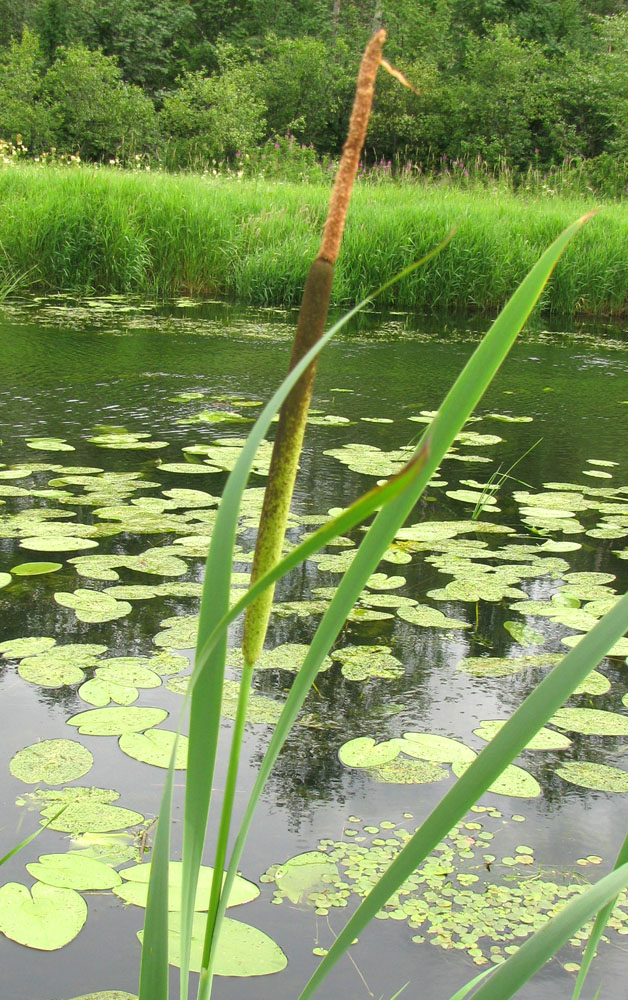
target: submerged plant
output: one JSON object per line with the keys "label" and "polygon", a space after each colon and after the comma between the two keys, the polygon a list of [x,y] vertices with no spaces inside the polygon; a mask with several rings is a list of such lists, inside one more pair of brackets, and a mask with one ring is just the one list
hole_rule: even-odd
{"label": "submerged plant", "polygon": [[[170,845],[169,830],[177,741],[174,737],[152,858],[142,956],[140,1000],[168,1000],[168,951],[174,936],[178,942],[182,1000],[187,997],[190,968],[200,971],[199,1000],[209,998],[214,974],[226,973],[220,933],[230,942],[254,929],[226,919],[247,833],[266,780],[322,664],[369,578],[476,406],[538,300],[559,257],[589,216],[576,221],[548,248],[495,321],[425,431],[406,465],[391,479],[376,487],[281,558],[281,548],[310,396],[313,365],[322,347],[369,298],[323,335],[335,256],[338,250],[351,181],[349,172],[336,191],[338,209],[331,212],[321,251],[309,277],[299,324],[301,341],[292,356],[291,371],[259,416],[230,474],[216,518],[206,567],[194,670],[186,694],[190,717],[180,891],[180,925],[169,920]],[[627,628],[628,600],[625,596],[552,671],[474,759],[465,762],[459,780],[408,841],[347,923],[301,994],[302,1000],[312,996],[329,971],[376,913],[537,734]],[[378,512],[333,596],[300,667],[271,738],[226,867],[227,850],[252,667],[263,646],[273,586],[281,578],[331,540]],[[577,929],[628,884],[628,863],[623,865],[573,902],[482,983],[477,979],[455,995],[460,1000],[478,985],[477,998],[505,1000]],[[226,656],[226,628],[245,610],[244,661],[216,848],[207,917],[194,913],[217,750]],[[230,587],[238,512],[255,455],[282,403],[285,407],[279,424],[262,519],[271,526],[261,528],[251,587],[230,609]],[[377,35],[367,50],[360,87],[371,96],[384,35]],[[73,723],[90,725],[95,713],[87,712]],[[270,971],[278,971],[283,961],[273,952]],[[366,121],[361,109],[359,134],[363,137]],[[356,137],[348,150],[355,161]]]}

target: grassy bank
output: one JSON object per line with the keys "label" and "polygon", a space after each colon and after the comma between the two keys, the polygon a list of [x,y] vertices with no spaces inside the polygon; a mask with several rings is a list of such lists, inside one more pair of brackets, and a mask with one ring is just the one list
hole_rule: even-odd
{"label": "grassy bank", "polygon": [[[292,305],[298,302],[309,263],[317,252],[329,188],[178,175],[127,173],[110,170],[39,168],[24,165],[0,171],[0,289],[19,279],[18,292],[98,294],[129,293],[158,298],[176,295],[225,296],[256,304]],[[351,304],[431,248],[457,223],[460,228],[451,245],[428,266],[389,290],[383,304],[404,309],[471,310],[496,311],[520,281],[542,251],[568,223],[595,205],[581,201],[529,199],[498,192],[365,185],[356,190],[334,284],[335,304]],[[605,205],[565,255],[543,300],[544,310],[558,314],[625,315],[628,311],[628,206],[616,203]]]}

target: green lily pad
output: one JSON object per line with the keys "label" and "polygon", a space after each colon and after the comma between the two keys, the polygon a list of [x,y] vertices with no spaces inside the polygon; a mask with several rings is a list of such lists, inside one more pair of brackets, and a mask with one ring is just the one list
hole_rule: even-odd
{"label": "green lily pad", "polygon": [[0,643],[0,655],[8,658],[19,659],[24,657],[37,655],[46,651],[55,646],[56,640],[48,637],[25,637],[16,639],[6,640]]}
{"label": "green lily pad", "polygon": [[13,579],[10,573],[0,572],[0,590],[12,583]]}
{"label": "green lily pad", "polygon": [[345,742],[340,748],[338,755],[340,760],[345,766],[355,768],[367,768],[387,763],[397,757],[400,751],[400,741],[395,739],[376,744],[375,739],[368,737],[361,737]]}
{"label": "green lily pad", "polygon": [[513,675],[527,669],[535,669],[553,666],[563,658],[560,654],[543,654],[536,656],[524,656],[512,658],[504,657],[466,657],[459,661],[456,670],[477,677],[501,677]]}
{"label": "green lily pad", "polygon": [[400,742],[402,752],[410,756],[436,763],[452,763],[456,761],[464,761],[469,762],[475,759],[477,753],[458,740],[430,733],[406,732]]}
{"label": "green lily pad", "polygon": [[78,693],[82,700],[98,708],[104,708],[112,702],[121,706],[128,706],[134,703],[139,696],[139,690],[134,686],[121,684],[111,681],[104,680],[94,677],[86,682],[78,689]]}
{"label": "green lily pad", "polygon": [[[564,749],[571,745],[571,740],[561,734],[544,727],[526,745],[525,750],[539,750],[544,751]],[[508,720],[483,720],[477,729],[473,730],[474,734],[488,742],[501,730]]]}
{"label": "green lily pad", "polygon": [[594,709],[569,707],[560,709],[549,719],[550,723],[563,730],[591,735],[612,736],[628,735],[628,716],[621,715],[613,712]]}
{"label": "green lily pad", "polygon": [[59,810],[59,803],[53,803],[45,808],[42,812],[43,822],[47,821],[47,828],[55,831],[74,834],[90,832],[106,833],[121,830],[140,824],[144,818],[140,813],[124,808],[86,799],[69,803],[63,812],[55,818],[53,818]]}
{"label": "green lily pad", "polygon": [[327,888],[331,879],[336,879],[339,873],[337,864],[319,851],[310,851],[292,857],[275,869],[274,874],[275,881],[282,894],[295,904],[306,902],[309,894],[313,891]]}
{"label": "green lily pad", "polygon": [[[628,656],[628,638],[621,638],[606,652],[606,656],[617,657],[623,658]],[[561,643],[571,648],[575,647],[582,639],[584,635],[570,635],[562,638]]]}
{"label": "green lily pad", "polygon": [[88,439],[89,443],[93,444],[99,447],[115,450],[124,450],[129,449],[136,450],[149,450],[160,449],[168,446],[168,442],[150,440],[150,434],[146,433],[138,433],[119,431],[120,432],[113,431],[100,434]]}
{"label": "green lily pad", "polygon": [[223,470],[215,466],[200,463],[184,462],[182,463],[163,463],[159,465],[159,471],[171,473],[189,475],[212,474]]}
{"label": "green lily pad", "polygon": [[127,733],[139,732],[149,729],[163,721],[169,715],[165,709],[143,707],[139,708],[119,707],[121,708],[109,708],[95,709],[76,714],[67,720],[68,724],[78,728],[79,733],[89,735],[121,735]]}
{"label": "green lily pad", "polygon": [[98,860],[82,857],[69,853],[63,854],[49,854],[40,856],[39,862],[27,864],[26,869],[35,879],[48,885],[78,890],[90,891],[111,889],[120,884],[122,880],[119,874],[108,865]]}
{"label": "green lily pad", "polygon": [[62,569],[62,564],[54,562],[32,562],[16,565],[11,568],[11,573],[16,576],[35,576],[48,574]]}
{"label": "green lily pad", "polygon": [[[278,945],[269,937],[261,931],[251,926],[225,917],[223,921],[215,962],[214,971],[216,975],[223,976],[243,977],[267,975],[282,971],[287,966],[287,958]],[[198,912],[194,917],[192,929],[192,946],[190,968],[192,972],[200,972],[204,940],[206,917]],[[180,968],[181,943],[180,938],[180,918],[178,913],[174,913],[169,920],[168,945],[170,964]],[[143,932],[139,931],[137,936],[142,940]]]}
{"label": "green lily pad", "polygon": [[599,672],[594,670],[575,688],[573,694],[580,694],[601,695],[607,693],[611,687],[611,683],[609,679]]}
{"label": "green lily pad", "polygon": [[[530,798],[537,798],[541,793],[540,786],[534,777],[526,770],[516,765],[511,764],[506,767],[502,773],[490,786],[487,791],[511,797]],[[462,762],[454,762],[451,767],[455,774],[459,777],[464,773],[469,765]]]}
{"label": "green lily pad", "polygon": [[20,676],[33,683],[48,687],[57,687],[83,681],[83,669],[97,665],[99,654],[105,652],[108,647],[95,644],[78,644],[56,646],[36,655],[23,658],[18,669]]}
{"label": "green lily pad", "polygon": [[399,588],[406,582],[406,578],[401,576],[390,576],[380,572],[371,575],[367,581],[366,586],[371,589],[382,590],[390,590]]}
{"label": "green lily pad", "polygon": [[23,659],[18,668],[19,675],[25,680],[43,687],[56,688],[81,682],[84,678],[84,673],[81,667],[70,662],[66,663],[58,659],[49,660],[45,653],[40,656]]}
{"label": "green lily pad", "polygon": [[89,623],[101,623],[117,619],[125,616],[133,609],[130,603],[123,601],[118,601],[108,595],[86,589],[80,588],[72,593],[58,592],[54,594],[55,601],[62,606],[74,610],[78,620]]}
{"label": "green lily pad", "polygon": [[53,451],[75,451],[75,448],[67,443],[66,439],[62,438],[48,437],[41,437],[37,438],[31,438],[27,439],[26,446],[34,450]]}
{"label": "green lily pad", "polygon": [[79,997],[71,998],[71,1000],[138,1000],[137,995],[132,995],[124,991],[112,990],[114,991],[108,990],[82,995]]}
{"label": "green lily pad", "polygon": [[27,947],[45,951],[52,951],[64,947],[78,935],[87,917],[87,906],[81,895],[72,889],[58,888],[36,882],[31,891],[23,884],[11,882],[0,887],[0,931],[7,937]]}
{"label": "green lily pad", "polygon": [[383,783],[404,784],[422,784],[435,782],[450,777],[447,769],[430,761],[418,760],[409,760],[398,758],[381,765],[369,768],[367,773],[376,780]]}
{"label": "green lily pad", "polygon": [[[164,768],[168,768],[176,734],[168,730],[152,729],[145,733],[129,732],[120,736],[119,741],[120,749],[128,756],[145,763]],[[181,770],[187,768],[187,759],[188,741],[186,736],[180,736],[177,747],[174,768]]]}
{"label": "green lily pad", "polygon": [[438,610],[425,605],[418,605],[413,607],[402,607],[398,609],[397,615],[405,621],[418,626],[425,627],[453,629],[467,629],[472,626],[468,623],[459,619],[449,618]]}
{"label": "green lily pad", "polygon": [[[299,672],[309,651],[309,645],[297,643],[284,643],[272,649],[263,651],[255,665],[255,669],[281,669],[295,673]],[[231,650],[228,661],[231,665],[240,667],[244,664],[240,650]],[[318,672],[324,672],[332,666],[332,661],[329,657],[325,657]]]}
{"label": "green lily pad", "polygon": [[372,678],[397,679],[403,676],[405,672],[402,663],[392,655],[390,647],[381,645],[348,646],[341,649],[334,650],[331,655],[333,660],[340,662],[342,674],[347,680],[360,682]]}
{"label": "green lily pad", "polygon": [[[123,869],[120,874],[126,883],[115,890],[115,894],[130,904],[146,907],[146,902],[151,866],[150,862]],[[253,883],[236,874],[230,893],[228,907],[245,904],[257,898],[260,894],[259,888]],[[200,866],[194,910],[205,911],[208,907],[214,868],[202,865]],[[182,862],[169,862],[169,911],[180,911],[182,878]]]}
{"label": "green lily pad", "polygon": [[542,645],[545,641],[545,637],[542,633],[527,625],[522,623],[511,621],[506,621],[503,626],[515,640],[521,645],[525,647],[532,645]]}
{"label": "green lily pad", "polygon": [[569,782],[586,788],[610,792],[628,794],[628,773],[618,768],[586,761],[574,761],[565,763],[556,769],[556,773]]}
{"label": "green lily pad", "polygon": [[131,685],[144,689],[152,689],[160,686],[161,678],[151,669],[144,665],[150,662],[147,658],[133,657],[115,657],[101,662],[94,674],[99,680]]}
{"label": "green lily pad", "polygon": [[12,775],[22,781],[33,784],[42,781],[51,785],[57,785],[77,779],[87,773],[93,765],[93,757],[89,750],[75,741],[62,739],[52,739],[33,744],[17,752],[10,761],[9,768]]}
{"label": "green lily pad", "polygon": [[52,534],[44,536],[23,537],[20,542],[20,547],[29,550],[44,552],[66,552],[95,548],[99,545],[95,540],[84,537],[74,537],[70,535],[57,535]]}

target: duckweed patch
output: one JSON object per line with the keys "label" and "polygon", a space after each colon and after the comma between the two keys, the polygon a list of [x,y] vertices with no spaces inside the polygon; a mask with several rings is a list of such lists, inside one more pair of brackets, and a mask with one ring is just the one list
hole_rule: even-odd
{"label": "duckweed patch", "polygon": [[[509,824],[498,810],[477,805],[465,820],[457,824],[432,855],[417,868],[377,915],[382,920],[390,919],[407,926],[413,942],[466,953],[478,967],[501,962],[568,902],[588,886],[579,873],[578,862],[570,869],[556,870],[538,863],[533,847],[521,844],[500,858],[499,841],[510,837]],[[353,816],[341,840],[321,839],[316,849],[271,866],[259,879],[274,886],[273,902],[309,906],[316,915],[328,915],[364,898],[415,832],[403,822],[381,821],[375,825]],[[607,929],[622,934],[628,933],[628,893],[621,893]],[[583,928],[569,943],[576,950],[582,949],[592,925]],[[511,821],[524,822],[524,817],[515,814]],[[603,859],[591,856],[591,865]]]}

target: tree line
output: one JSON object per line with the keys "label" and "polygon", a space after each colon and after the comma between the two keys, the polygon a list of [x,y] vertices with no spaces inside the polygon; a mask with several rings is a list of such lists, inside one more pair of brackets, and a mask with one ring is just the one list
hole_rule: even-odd
{"label": "tree line", "polygon": [[381,73],[365,156],[371,161],[411,162],[425,170],[478,157],[492,169],[504,162],[515,172],[534,164],[547,168],[571,158],[628,157],[628,0],[272,0],[4,0],[0,0],[0,139],[22,144],[33,157],[51,150],[95,161],[146,156],[170,169],[199,167],[226,160],[233,163],[283,136],[320,157],[338,155],[344,139],[360,51],[375,27],[388,28],[387,57],[414,83],[417,94]]}

